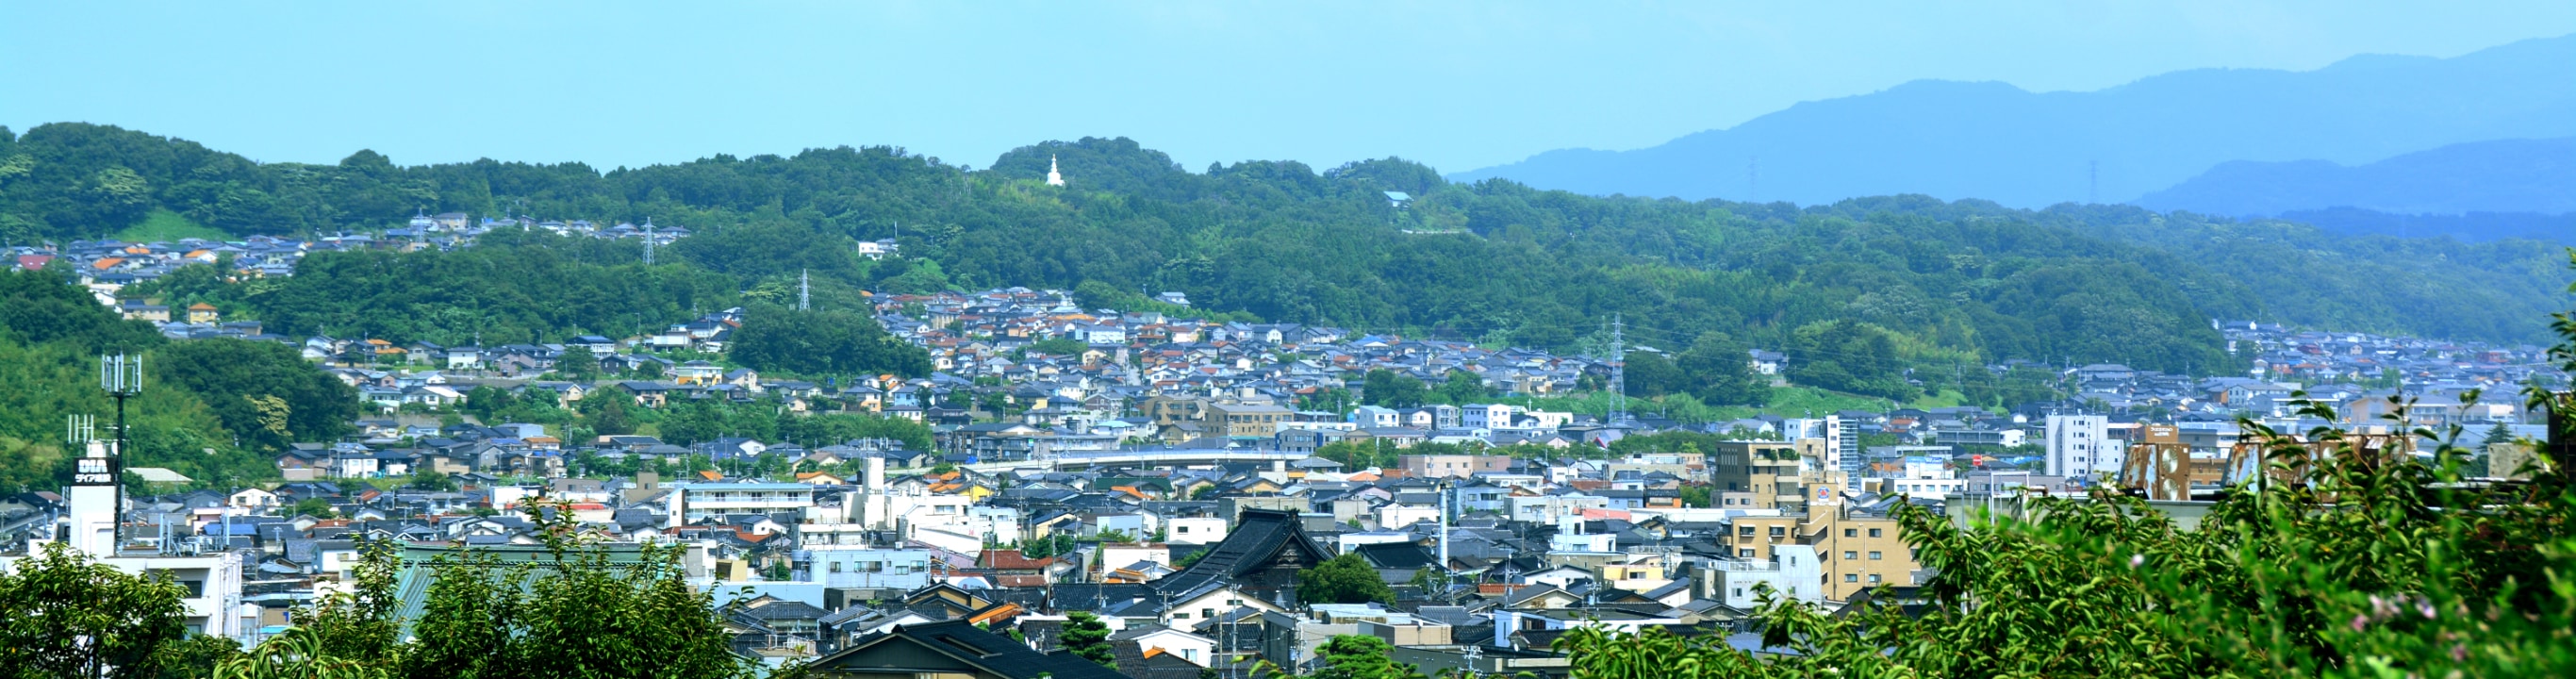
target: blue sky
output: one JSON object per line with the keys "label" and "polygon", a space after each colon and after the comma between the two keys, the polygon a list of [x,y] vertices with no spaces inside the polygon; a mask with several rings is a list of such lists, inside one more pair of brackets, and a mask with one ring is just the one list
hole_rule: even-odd
{"label": "blue sky", "polygon": [[2171,70],[2210,67],[2312,69],[2358,53],[2452,56],[2519,39],[2576,33],[2576,3],[2566,2],[2231,2],[1739,3],[1290,2],[1286,3],[639,3],[16,3],[0,16],[0,123],[21,130],[41,122],[81,120],[180,136],[265,161],[330,162],[367,147],[407,164],[493,159],[637,166],[721,154],[789,153],[812,146],[891,144],[981,167],[1009,148],[1050,139],[1127,135],[1198,170],[1213,160],[1294,159],[1322,168],[1357,159],[1400,154],[1451,172],[1502,163],[1555,147],[1640,148],[1698,130],[1726,127],[1795,102],[1864,93],[1914,79],[1999,80],[2034,90],[2092,90]]}

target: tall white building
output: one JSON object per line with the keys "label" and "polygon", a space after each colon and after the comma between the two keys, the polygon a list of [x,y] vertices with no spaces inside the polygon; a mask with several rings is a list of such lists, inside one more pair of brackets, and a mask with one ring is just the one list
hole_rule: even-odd
{"label": "tall white building", "polygon": [[2045,425],[2046,457],[2046,473],[2053,476],[2063,476],[2092,480],[2107,474],[2117,474],[2125,462],[2126,450],[2110,438],[2107,417],[2100,415],[2048,415]]}

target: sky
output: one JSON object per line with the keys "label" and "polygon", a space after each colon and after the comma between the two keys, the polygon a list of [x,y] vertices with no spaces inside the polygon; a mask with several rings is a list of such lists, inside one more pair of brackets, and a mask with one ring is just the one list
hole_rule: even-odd
{"label": "sky", "polygon": [[2097,2],[1676,2],[857,2],[15,3],[0,12],[0,124],[20,130],[48,121],[88,121],[188,139],[263,161],[333,162],[365,147],[407,165],[477,159],[589,163],[602,169],[836,146],[892,145],[979,168],[1015,146],[1087,136],[1131,137],[1197,171],[1213,161],[1299,160],[1320,170],[1355,160],[1400,155],[1455,173],[1559,148],[1631,149],[1738,123],[1800,101],[1864,94],[1915,79],[1998,80],[2035,91],[2090,90],[2188,68],[2312,69],[2363,52],[2448,57],[2522,39],[2576,33],[2576,2],[2170,1]]}

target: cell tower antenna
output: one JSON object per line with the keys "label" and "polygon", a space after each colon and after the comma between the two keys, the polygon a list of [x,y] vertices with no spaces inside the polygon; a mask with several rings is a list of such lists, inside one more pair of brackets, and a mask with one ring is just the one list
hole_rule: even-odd
{"label": "cell tower antenna", "polygon": [[800,282],[798,304],[798,311],[806,311],[810,310],[810,270],[800,269]]}
{"label": "cell tower antenna", "polygon": [[[143,362],[140,356],[121,354],[101,357],[100,385],[115,400],[117,412],[113,448],[108,454],[112,461],[102,463],[104,473],[103,478],[91,479],[76,473],[75,484],[113,485],[116,490],[113,506],[121,518],[123,503],[123,487],[121,481],[121,457],[130,444],[126,415],[128,399],[140,395],[143,383]],[[114,520],[115,528],[107,549],[112,553],[122,544],[122,519]]]}

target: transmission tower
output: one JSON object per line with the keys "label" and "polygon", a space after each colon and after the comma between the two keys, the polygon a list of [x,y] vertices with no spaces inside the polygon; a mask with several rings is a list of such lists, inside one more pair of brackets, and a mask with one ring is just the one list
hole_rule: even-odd
{"label": "transmission tower", "polygon": [[798,306],[798,311],[806,311],[810,310],[810,270],[800,269],[800,280]]}
{"label": "transmission tower", "polygon": [[1614,318],[1611,324],[1612,335],[1609,352],[1610,357],[1612,397],[1608,414],[1608,423],[1615,425],[1626,421],[1624,386],[1624,360],[1623,323],[1619,314],[1614,313]]}
{"label": "transmission tower", "polygon": [[2088,204],[2098,204],[2098,161],[2088,161]]}
{"label": "transmission tower", "polygon": [[1758,155],[1749,159],[1746,171],[1747,191],[1745,202],[1756,202],[1758,194]]}
{"label": "transmission tower", "polygon": [[653,225],[649,216],[646,224],[642,227],[644,231],[643,243],[643,263],[648,266],[655,264],[655,241]]}

